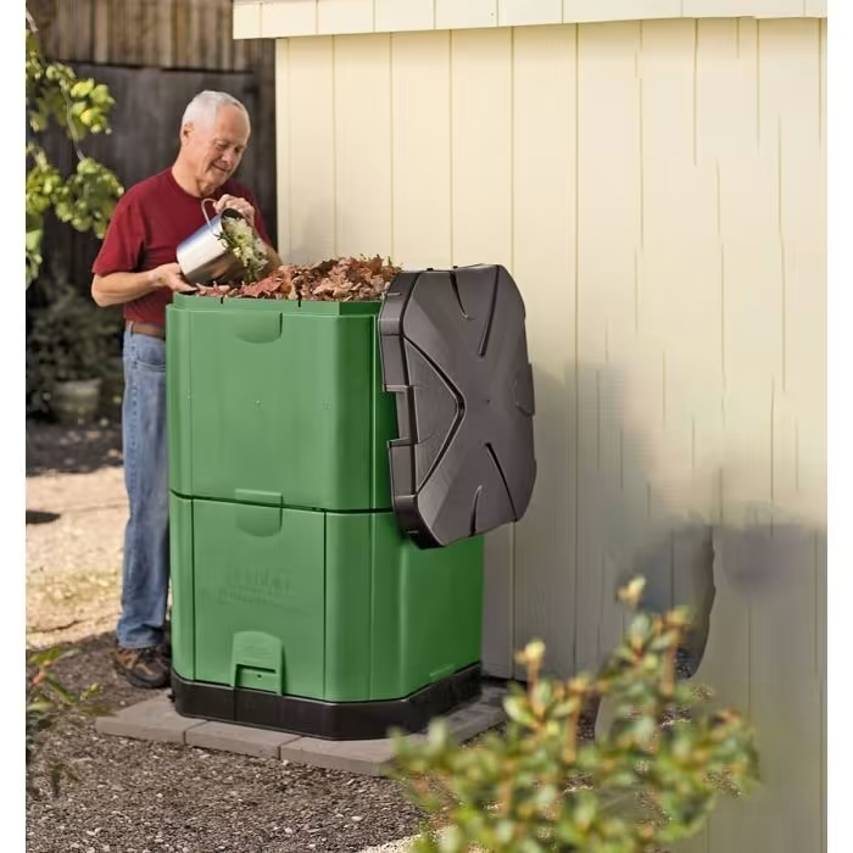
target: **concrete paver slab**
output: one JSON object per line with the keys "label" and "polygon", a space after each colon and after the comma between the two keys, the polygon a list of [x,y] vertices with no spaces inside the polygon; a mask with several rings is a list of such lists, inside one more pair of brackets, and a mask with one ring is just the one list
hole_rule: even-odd
{"label": "concrete paver slab", "polygon": [[279,758],[281,745],[300,738],[297,734],[260,729],[246,726],[212,721],[204,722],[200,725],[187,730],[185,742],[190,746],[221,750],[263,757]]}
{"label": "concrete paver slab", "polygon": [[193,719],[180,716],[176,711],[165,690],[157,696],[126,708],[113,715],[98,717],[95,722],[96,729],[99,733],[181,744],[185,742],[185,734],[188,730],[205,724],[204,720]]}
{"label": "concrete paver slab", "polygon": [[[366,775],[375,776],[383,776],[385,767],[393,755],[393,742],[389,739],[384,739],[349,741],[334,741],[307,737],[303,737],[282,746],[280,758],[308,765]],[[413,735],[412,737],[423,739],[423,735]]]}
{"label": "concrete paver slab", "polygon": [[[375,776],[383,774],[393,755],[393,741],[389,739],[334,741],[228,723],[183,717],[176,712],[166,691],[156,696],[95,721],[98,733],[175,743],[265,757],[272,757],[330,769]],[[502,686],[484,684],[481,698],[458,708],[446,716],[453,736],[459,741],[464,741],[502,722],[505,717],[500,702],[506,691]],[[421,740],[426,736],[419,733],[408,737]]]}
{"label": "concrete paver slab", "polygon": [[[393,755],[393,741],[389,739],[335,741],[303,737],[283,745],[281,749],[281,758],[315,766],[374,776],[383,775]],[[462,706],[446,716],[452,734],[457,741],[462,742],[502,722],[506,718],[501,706],[492,703],[498,695],[491,690],[479,700]],[[414,740],[424,740],[424,734],[413,734],[408,737]]]}

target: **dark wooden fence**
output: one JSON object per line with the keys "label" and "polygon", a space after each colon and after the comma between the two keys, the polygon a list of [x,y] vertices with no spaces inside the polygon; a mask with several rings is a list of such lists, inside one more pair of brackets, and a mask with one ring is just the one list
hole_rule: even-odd
{"label": "dark wooden fence", "polygon": [[[276,233],[275,109],[274,42],[270,40],[232,40],[231,0],[28,0],[27,7],[37,23],[42,48],[48,57],[68,63],[81,77],[91,77],[108,85],[117,102],[111,114],[112,134],[91,136],[82,142],[83,150],[114,170],[126,187],[172,164],[177,150],[180,119],[188,101],[203,88],[227,91],[245,103],[252,119],[252,140],[236,177],[254,190],[272,238]],[[91,234],[80,234],[50,217],[45,229],[43,278],[64,273],[81,289],[89,287],[91,265],[101,242]],[[54,162],[65,174],[73,169],[76,157],[70,143],[59,131],[51,131],[41,139]]]}

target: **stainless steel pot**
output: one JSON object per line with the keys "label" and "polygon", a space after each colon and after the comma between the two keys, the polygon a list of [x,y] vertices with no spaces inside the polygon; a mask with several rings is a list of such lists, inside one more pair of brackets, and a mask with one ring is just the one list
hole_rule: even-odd
{"label": "stainless steel pot", "polygon": [[177,261],[186,280],[192,284],[208,284],[212,282],[226,283],[244,276],[245,272],[243,265],[232,253],[223,239],[223,218],[241,218],[241,214],[235,210],[227,208],[211,219],[208,215],[205,203],[215,203],[213,199],[207,198],[202,200],[201,205],[206,224],[177,246]]}

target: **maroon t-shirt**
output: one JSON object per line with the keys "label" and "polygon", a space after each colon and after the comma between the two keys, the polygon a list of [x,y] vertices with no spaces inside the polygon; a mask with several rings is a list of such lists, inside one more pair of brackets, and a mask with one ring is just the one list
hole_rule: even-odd
{"label": "maroon t-shirt", "polygon": [[[176,262],[176,249],[179,244],[205,224],[200,198],[193,196],[180,187],[173,176],[171,167],[132,186],[118,201],[101,247],[92,267],[93,274],[104,276],[116,272],[138,272],[152,269],[163,264]],[[172,300],[172,290],[165,286],[123,305],[125,320],[165,325],[165,308]],[[255,209],[254,225],[261,238],[271,245],[257,202],[251,191],[235,180],[229,179],[209,197],[215,200],[226,194],[247,199]],[[212,205],[205,204],[209,217],[216,215]]]}

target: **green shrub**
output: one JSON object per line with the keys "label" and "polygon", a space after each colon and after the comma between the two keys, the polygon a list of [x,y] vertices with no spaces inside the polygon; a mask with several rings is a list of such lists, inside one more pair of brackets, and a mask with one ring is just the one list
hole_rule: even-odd
{"label": "green shrub", "polygon": [[27,365],[26,374],[27,412],[33,414],[49,412],[53,391],[57,382],[103,378],[111,367],[110,358],[120,353],[119,345],[122,323],[120,312],[117,308],[105,310],[98,308],[92,300],[78,291],[61,276],[57,276],[43,287],[48,299],[46,305],[31,309],[31,327],[27,336]]}
{"label": "green shrub", "polygon": [[[736,711],[707,709],[709,692],[676,680],[675,657],[689,627],[687,611],[678,607],[663,615],[636,612],[622,641],[596,677],[584,674],[564,682],[540,676],[545,649],[543,642],[533,641],[516,658],[527,667],[527,687],[513,684],[503,704],[509,721],[504,733],[490,732],[470,748],[454,744],[444,721],[434,720],[424,743],[396,737],[396,774],[405,784],[411,798],[431,819],[415,850],[448,853],[473,849],[519,853],[580,850],[598,853],[640,853],[697,833],[722,792],[737,796],[748,791],[757,778],[757,758],[751,730]],[[583,742],[578,735],[583,707],[606,698],[614,713],[609,731],[594,741]],[[638,577],[619,593],[623,601],[635,610],[645,582]]]}

